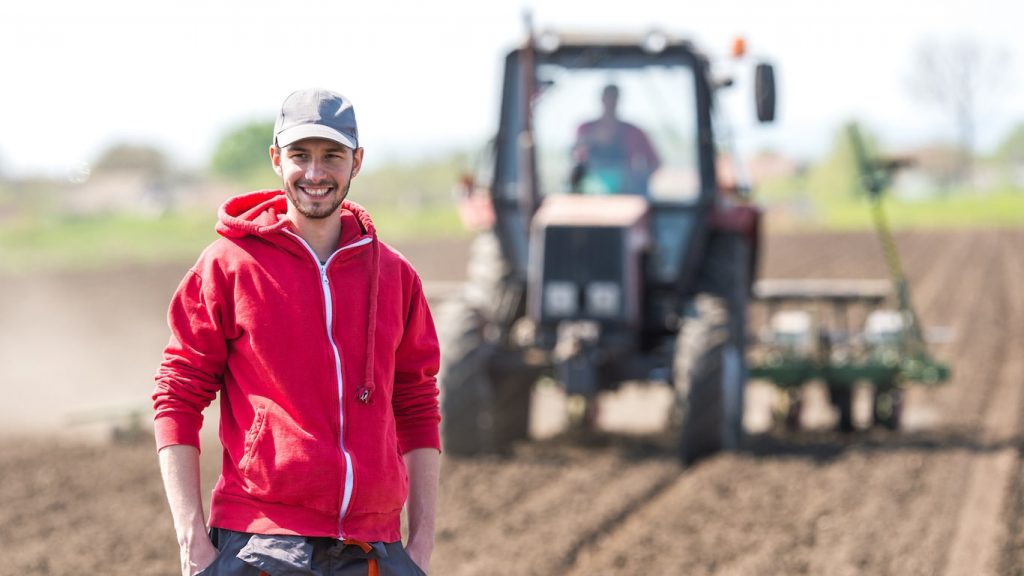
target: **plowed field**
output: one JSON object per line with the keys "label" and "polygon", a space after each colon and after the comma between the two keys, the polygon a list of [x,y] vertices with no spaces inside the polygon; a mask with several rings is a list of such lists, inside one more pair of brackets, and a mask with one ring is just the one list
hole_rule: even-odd
{"label": "plowed field", "polygon": [[[583,442],[556,434],[518,449],[511,457],[444,460],[437,542],[432,573],[442,575],[757,574],[1024,574],[1024,470],[1021,459],[1024,370],[1024,230],[903,233],[896,237],[923,325],[942,328],[947,338],[931,346],[936,356],[953,366],[953,380],[938,389],[913,389],[907,398],[906,430],[898,433],[875,429],[842,435],[825,427],[799,432],[765,431],[752,435],[743,450],[710,458],[685,471],[676,462],[672,439],[658,433],[626,433],[621,426]],[[0,405],[0,549],[4,550],[0,574],[176,574],[178,553],[150,439],[134,444],[89,441],[145,401],[165,334],[162,319],[168,297],[184,270],[183,266],[93,274],[0,279],[0,379],[5,399]],[[850,233],[770,236],[761,270],[764,277],[881,278],[887,271],[873,234]],[[457,279],[465,246],[402,246],[429,282]],[[640,424],[663,417],[663,398],[643,389],[604,399],[611,414]],[[219,456],[212,436],[204,453],[204,483],[211,488]]]}

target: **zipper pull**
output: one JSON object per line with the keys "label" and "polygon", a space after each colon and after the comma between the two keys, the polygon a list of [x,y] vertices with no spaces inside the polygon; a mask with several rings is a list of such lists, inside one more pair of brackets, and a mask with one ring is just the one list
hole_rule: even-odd
{"label": "zipper pull", "polygon": [[363,387],[359,390],[358,399],[365,404],[369,404],[370,390],[368,387]]}

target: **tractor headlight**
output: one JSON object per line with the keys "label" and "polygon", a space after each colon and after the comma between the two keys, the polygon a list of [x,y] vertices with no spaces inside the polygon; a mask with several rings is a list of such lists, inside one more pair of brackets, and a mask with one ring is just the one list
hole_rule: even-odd
{"label": "tractor headlight", "polygon": [[572,316],[578,314],[578,289],[575,283],[564,281],[549,281],[544,288],[544,308],[548,316]]}
{"label": "tractor headlight", "polygon": [[616,282],[601,281],[588,283],[585,292],[585,297],[587,310],[591,315],[599,317],[615,317],[621,313],[621,288]]}

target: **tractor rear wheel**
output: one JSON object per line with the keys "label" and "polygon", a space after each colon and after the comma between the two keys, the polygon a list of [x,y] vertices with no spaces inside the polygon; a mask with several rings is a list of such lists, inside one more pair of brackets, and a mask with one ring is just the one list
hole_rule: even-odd
{"label": "tractor rear wheel", "polygon": [[485,321],[479,311],[469,306],[462,299],[445,303],[438,315],[441,338],[442,363],[439,381],[443,414],[442,425],[442,438],[446,452],[456,455],[472,455],[482,453],[502,453],[508,451],[513,442],[528,438],[531,395],[534,378],[529,371],[508,366],[495,366],[499,359],[505,355],[497,344],[487,341],[484,335]]}
{"label": "tractor rear wheel", "polygon": [[737,450],[742,439],[743,367],[742,351],[729,334],[729,315],[727,307],[721,299],[701,294],[695,301],[695,314],[685,319],[677,339],[673,373],[681,424],[680,455],[684,464],[690,464],[703,457],[724,450]]}

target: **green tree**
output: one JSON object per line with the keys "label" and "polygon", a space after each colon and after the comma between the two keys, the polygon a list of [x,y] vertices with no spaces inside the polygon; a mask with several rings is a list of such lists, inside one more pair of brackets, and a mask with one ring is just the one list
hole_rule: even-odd
{"label": "green tree", "polygon": [[279,181],[271,166],[268,152],[274,125],[273,121],[265,121],[259,120],[246,123],[228,131],[220,140],[215,149],[210,163],[211,172],[215,175],[236,183],[254,188],[271,187],[277,185]]}

